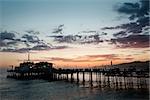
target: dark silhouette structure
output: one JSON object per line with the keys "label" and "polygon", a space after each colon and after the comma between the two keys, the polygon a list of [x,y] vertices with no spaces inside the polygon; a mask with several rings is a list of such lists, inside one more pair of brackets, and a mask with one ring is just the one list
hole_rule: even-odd
{"label": "dark silhouette structure", "polygon": [[[134,68],[121,70],[118,68],[109,68],[105,69],[101,68],[97,69],[98,68],[88,69],[63,69],[61,68],[57,69],[53,67],[53,63],[43,62],[36,63],[30,62],[23,62],[25,63],[20,63],[20,66],[10,70],[8,70],[9,74],[7,77],[10,78],[21,79],[25,80],[30,79],[43,79],[51,81],[58,81],[62,80],[70,82],[76,82],[77,84],[81,83],[84,85],[86,81],[85,79],[86,75],[84,74],[88,74],[89,76],[89,82],[90,86],[93,86],[93,82],[95,81],[93,78],[94,75],[96,75],[96,79],[97,85],[98,83],[100,87],[105,86],[111,87],[113,85],[118,88],[120,86],[124,86],[124,88],[131,86],[132,87],[135,80],[136,79],[138,88],[141,87],[147,87],[146,79],[149,78],[149,71],[148,69],[142,70],[137,70]],[[80,80],[79,75],[81,76],[82,74],[82,80]],[[74,78],[76,75],[76,79]]]}

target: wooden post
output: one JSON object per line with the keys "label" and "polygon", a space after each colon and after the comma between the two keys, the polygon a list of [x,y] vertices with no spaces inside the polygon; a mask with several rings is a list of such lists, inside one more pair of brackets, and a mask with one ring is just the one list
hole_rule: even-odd
{"label": "wooden post", "polygon": [[101,88],[101,72],[97,73],[99,74],[99,85]]}
{"label": "wooden post", "polygon": [[118,88],[118,76],[115,76],[116,81],[115,79],[116,85],[117,90]]}
{"label": "wooden post", "polygon": [[83,84],[85,84],[85,72],[83,70]]}
{"label": "wooden post", "polygon": [[107,80],[107,84],[110,88],[110,82],[109,75],[106,77],[108,78]]}
{"label": "wooden post", "polygon": [[124,88],[126,89],[127,88],[126,85],[126,77],[125,76],[123,77],[124,83]]}
{"label": "wooden post", "polygon": [[67,81],[69,81],[68,76],[68,72],[67,75]]}
{"label": "wooden post", "polygon": [[92,69],[90,72],[90,85],[93,86],[93,80],[92,77],[93,79],[92,74]]}
{"label": "wooden post", "polygon": [[77,70],[77,83],[79,83],[79,72]]}
{"label": "wooden post", "polygon": [[71,72],[71,82],[73,82],[73,72]]}

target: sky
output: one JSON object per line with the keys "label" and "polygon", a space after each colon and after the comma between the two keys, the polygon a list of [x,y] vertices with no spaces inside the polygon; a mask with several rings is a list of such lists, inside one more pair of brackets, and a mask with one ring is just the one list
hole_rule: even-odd
{"label": "sky", "polygon": [[21,62],[26,61],[28,52],[30,52],[30,60],[35,62],[44,61],[53,62],[55,66],[62,67],[86,67],[95,66],[110,65],[111,60],[115,64],[128,62],[135,61],[144,61],[149,60],[149,0],[83,0],[0,0],[0,54],[0,67],[7,67],[13,65],[17,66]]}

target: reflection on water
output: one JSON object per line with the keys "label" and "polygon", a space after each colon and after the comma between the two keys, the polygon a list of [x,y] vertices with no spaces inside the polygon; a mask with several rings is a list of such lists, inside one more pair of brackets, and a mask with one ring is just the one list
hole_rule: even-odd
{"label": "reflection on water", "polygon": [[[105,80],[101,80],[101,83],[104,83],[100,86],[103,88],[97,87],[97,82],[99,82],[99,80],[94,74],[93,78],[94,82],[93,83],[93,87],[90,87],[89,89],[89,79],[90,79],[88,74],[86,74],[86,81],[84,86],[81,82],[82,78],[82,74],[78,75],[80,76],[80,84],[78,85],[74,82],[73,83],[61,81],[51,82],[46,81],[42,80],[35,80],[21,81],[13,79],[8,79],[5,77],[6,72],[5,71],[1,71],[0,74],[0,100],[148,100],[149,94],[148,89],[144,88],[134,88],[130,89],[130,88],[123,89],[119,88],[117,89],[113,89],[113,86],[114,85],[110,86],[111,88],[110,88],[106,85],[105,87],[105,83],[107,84],[108,82],[107,78],[101,77],[101,78]],[[134,86],[135,85],[137,80],[136,78],[132,78]],[[111,83],[113,79],[114,81],[117,80],[111,77],[110,80]],[[130,79],[122,80],[123,81],[129,81],[132,79],[128,78]],[[76,80],[76,75],[74,75],[74,80],[75,82]],[[118,78],[117,81],[122,79],[123,78]],[[127,83],[130,84],[130,83],[131,82]]]}

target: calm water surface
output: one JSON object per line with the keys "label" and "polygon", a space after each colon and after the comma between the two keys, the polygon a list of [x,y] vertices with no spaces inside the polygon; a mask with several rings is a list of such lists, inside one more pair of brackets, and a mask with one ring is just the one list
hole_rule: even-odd
{"label": "calm water surface", "polygon": [[112,89],[104,88],[106,89],[84,87],[76,84],[73,84],[66,82],[59,81],[55,82],[50,82],[42,80],[32,80],[24,81],[12,79],[7,79],[6,76],[6,70],[2,69],[0,69],[0,100],[149,100],[149,94],[148,89],[135,89],[117,90]]}

